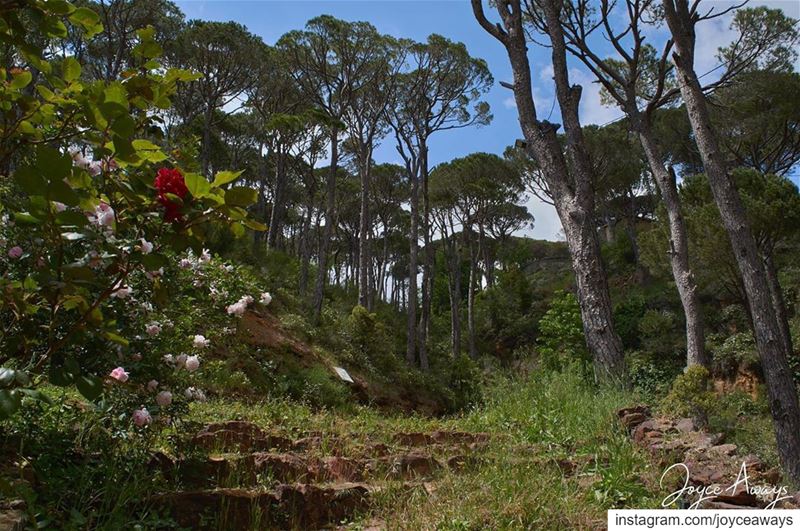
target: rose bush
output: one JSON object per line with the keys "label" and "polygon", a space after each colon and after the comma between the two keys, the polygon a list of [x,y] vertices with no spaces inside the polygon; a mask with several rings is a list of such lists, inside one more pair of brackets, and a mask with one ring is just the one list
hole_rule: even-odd
{"label": "rose bush", "polygon": [[[24,397],[47,400],[38,389],[43,383],[75,387],[87,399],[96,400],[105,392],[111,397],[123,392],[139,405],[127,410],[136,426],[144,428],[153,422],[162,408],[175,407],[168,386],[189,388],[188,374],[201,368],[199,353],[188,354],[181,363],[164,364],[163,336],[171,334],[171,324],[154,317],[169,301],[169,275],[179,270],[178,258],[191,249],[197,258],[184,257],[190,267],[211,262],[204,248],[206,234],[216,226],[226,226],[240,237],[247,227],[258,231],[265,228],[249,218],[246,208],[256,200],[256,191],[246,186],[232,186],[241,172],[218,172],[211,181],[201,175],[183,171],[172,156],[161,149],[161,112],[168,107],[178,84],[198,77],[185,70],[163,68],[156,58],[162,53],[151,28],[140,30],[134,54],[138,64],[114,82],[82,80],[80,63],[72,57],[49,56],[46,50],[30,45],[32,30],[46,39],[63,37],[70,25],[90,36],[102,30],[95,12],[62,2],[30,2],[20,9],[1,11],[0,41],[9,48],[15,64],[0,70],[0,118],[4,124],[0,141],[0,166],[7,175],[0,199],[3,221],[0,231],[0,318],[3,324],[0,345],[0,419],[16,413]],[[191,348],[192,336],[180,338]]]}

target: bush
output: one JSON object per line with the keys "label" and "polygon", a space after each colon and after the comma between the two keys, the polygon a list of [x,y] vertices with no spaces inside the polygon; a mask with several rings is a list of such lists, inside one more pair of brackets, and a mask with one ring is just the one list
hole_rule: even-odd
{"label": "bush", "polygon": [[714,373],[724,377],[732,377],[741,369],[756,369],[760,366],[758,353],[754,337],[749,331],[728,336],[724,334],[712,334],[708,336],[707,347],[711,355]]}
{"label": "bush", "polygon": [[678,357],[679,348],[685,348],[685,337],[680,327],[679,321],[673,312],[666,310],[658,310],[650,309],[645,312],[639,323],[639,331],[641,335],[641,349],[661,357],[668,356]]}
{"label": "bush", "polygon": [[292,371],[285,376],[287,384],[287,392],[290,397],[300,401],[314,408],[335,408],[344,406],[351,402],[351,394],[348,388],[334,377],[326,367],[316,366],[311,368]]}
{"label": "bush", "polygon": [[704,367],[696,365],[686,368],[686,371],[675,379],[669,393],[662,402],[661,408],[664,413],[670,416],[693,418],[698,425],[703,426],[708,424],[709,415],[715,407],[716,397],[711,389],[710,372]]}
{"label": "bush", "polygon": [[635,388],[650,397],[662,397],[667,393],[674,378],[679,375],[682,368],[682,363],[674,363],[670,360],[641,351],[635,351],[627,354],[626,359],[630,380]]}
{"label": "bush", "polygon": [[387,329],[378,319],[376,314],[368,312],[363,306],[357,305],[353,309],[347,321],[346,328],[346,333],[348,344],[348,351],[354,364],[383,379],[391,378],[398,372],[403,370],[402,362],[391,349],[391,343]]}
{"label": "bush", "polygon": [[123,369],[108,373],[128,356],[147,373],[167,352],[154,349],[142,335],[148,327],[140,319],[169,303],[168,276],[176,269],[174,259],[188,248],[200,255],[209,232],[222,227],[239,237],[249,228],[262,231],[264,226],[248,218],[246,207],[255,202],[257,190],[230,185],[242,172],[217,172],[212,183],[204,176],[186,171],[185,163],[156,144],[162,136],[160,111],[168,106],[180,83],[197,79],[190,71],[163,68],[156,58],[161,52],[152,27],[136,32],[135,64],[114,82],[82,78],[80,62],[73,56],[57,57],[25,44],[34,33],[45,39],[61,38],[70,30],[89,38],[103,30],[98,16],[88,8],[77,9],[68,2],[34,2],[3,13],[4,30],[0,36],[9,57],[22,57],[31,69],[14,68],[13,81],[0,84],[0,120],[9,126],[3,130],[3,158],[14,170],[1,193],[0,318],[5,325],[0,351],[0,419],[13,415],[25,397],[44,398],[36,388],[43,383],[75,388],[91,402],[120,389],[141,392],[148,380],[130,379]]}
{"label": "bush", "polygon": [[561,291],[557,291],[554,296],[548,310],[539,322],[539,328],[540,334],[537,340],[538,351],[541,356],[543,366],[548,369],[557,371],[572,363],[576,362],[584,366],[587,370],[591,365],[591,359],[586,344],[578,301],[572,293]]}
{"label": "bush", "polygon": [[646,299],[641,293],[636,292],[614,307],[613,316],[615,329],[623,342],[623,346],[627,349],[634,349],[639,348],[641,344],[640,323],[646,311]]}
{"label": "bush", "polygon": [[457,359],[452,361],[451,369],[448,380],[448,388],[452,394],[451,409],[457,411],[467,409],[480,403],[483,397],[481,381],[481,371],[475,362],[467,356],[462,355]]}

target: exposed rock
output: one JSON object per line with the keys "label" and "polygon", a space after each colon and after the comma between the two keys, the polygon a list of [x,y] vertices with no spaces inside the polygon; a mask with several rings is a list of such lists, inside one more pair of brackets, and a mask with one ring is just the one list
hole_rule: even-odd
{"label": "exposed rock", "polygon": [[203,524],[211,517],[217,518],[224,529],[250,529],[254,524],[254,517],[267,521],[271,520],[270,516],[277,512],[279,501],[278,494],[271,492],[264,492],[241,489],[218,489],[210,490],[176,492],[159,495],[151,499],[154,504],[168,509],[179,526],[195,529],[204,529]]}
{"label": "exposed rock", "polygon": [[709,452],[718,454],[730,457],[736,454],[738,447],[734,444],[729,444],[723,444],[712,447],[708,449]]}
{"label": "exposed rock", "polygon": [[617,411],[617,416],[621,419],[630,414],[634,413],[638,413],[643,415],[648,418],[651,416],[651,412],[649,406],[641,404],[641,405],[632,406],[632,407],[623,408]]}
{"label": "exposed rock", "polygon": [[342,457],[330,456],[322,459],[321,476],[323,480],[332,481],[350,481],[348,482],[360,481],[364,479],[364,472],[365,468],[364,463],[356,460]]}
{"label": "exposed rock", "polygon": [[27,515],[25,511],[20,509],[10,508],[8,509],[0,509],[0,530],[7,531],[23,531],[26,529]]}
{"label": "exposed rock", "polygon": [[[674,430],[672,422],[666,419],[648,419],[637,426],[633,431],[633,437],[635,442],[640,443],[646,439],[661,438],[664,433]],[[653,435],[647,435],[653,432]]]}
{"label": "exposed rock", "polygon": [[282,453],[272,453],[260,452],[253,454],[253,469],[256,474],[267,477],[275,481],[282,483],[304,481],[309,481],[315,479],[318,473],[315,465],[309,465],[308,461],[294,454]]}
{"label": "exposed rock", "polygon": [[280,524],[289,528],[313,529],[340,522],[365,506],[369,499],[370,490],[366,485],[358,483],[344,483],[328,486],[322,486],[305,484],[287,485],[281,485],[277,490],[281,511],[287,516]]}
{"label": "exposed rock", "polygon": [[247,451],[276,449],[281,450],[289,450],[293,444],[292,440],[284,437],[268,434],[254,424],[243,421],[230,421],[228,422],[211,424],[199,432],[190,442],[195,446],[206,450],[229,451]]}
{"label": "exposed rock", "polygon": [[752,509],[752,507],[736,505],[720,501],[715,501],[707,500],[702,502],[699,507],[703,509],[718,509],[722,510],[729,509]]}
{"label": "exposed rock", "polygon": [[369,498],[370,490],[365,484],[344,483],[327,486],[303,484],[281,485],[274,491],[261,491],[241,489],[224,489],[176,492],[160,495],[150,500],[157,505],[168,508],[179,526],[203,530],[206,516],[213,515],[223,529],[250,529],[256,526],[260,528],[268,527],[314,529],[337,524],[365,506]]}
{"label": "exposed rock", "polygon": [[682,433],[688,433],[698,431],[697,427],[693,419],[689,418],[683,418],[676,421],[675,426],[676,430]]}
{"label": "exposed rock", "polygon": [[390,474],[395,477],[411,478],[418,477],[428,477],[432,475],[441,468],[441,464],[432,456],[420,454],[407,454],[392,458]]}
{"label": "exposed rock", "polygon": [[[761,475],[761,479],[767,483],[775,485],[780,483],[782,479],[782,474],[779,468],[775,467],[764,471]],[[748,465],[749,470],[750,465]]]}
{"label": "exposed rock", "polygon": [[374,444],[370,444],[365,446],[363,453],[363,455],[370,457],[381,457],[385,456],[389,454],[389,448],[386,444],[380,443],[376,443]]}
{"label": "exposed rock", "polygon": [[418,432],[404,433],[396,433],[393,438],[396,443],[406,446],[424,446],[432,444],[434,442],[432,438],[429,434]]}
{"label": "exposed rock", "polygon": [[636,412],[627,414],[621,418],[621,422],[624,427],[630,432],[631,431],[643,422],[647,420],[647,417],[642,413]]}
{"label": "exposed rock", "polygon": [[[636,443],[645,448],[656,458],[661,460],[661,465],[683,462],[688,469],[689,483],[693,486],[706,488],[708,492],[722,493],[701,503],[702,508],[729,508],[766,507],[774,498],[774,489],[769,486],[779,484],[780,476],[777,470],[766,470],[763,461],[754,455],[738,456],[738,447],[734,444],[725,444],[723,434],[711,434],[701,431],[692,419],[684,418],[674,421],[664,418],[650,418],[640,423],[633,430],[631,436]],[[749,484],[737,483],[744,462],[747,468]],[[618,411],[618,416],[622,419],[639,412],[634,408]],[[793,505],[792,500],[780,502],[788,507]],[[757,485],[761,487],[761,492],[752,489]]]}

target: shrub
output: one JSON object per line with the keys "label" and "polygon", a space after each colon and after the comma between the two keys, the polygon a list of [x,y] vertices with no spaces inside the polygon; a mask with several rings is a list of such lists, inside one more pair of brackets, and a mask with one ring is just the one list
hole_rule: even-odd
{"label": "shrub", "polygon": [[[23,396],[45,399],[35,388],[45,382],[60,386],[73,386],[87,399],[96,400],[119,383],[124,389],[141,390],[148,380],[128,380],[124,370],[108,379],[109,372],[135,348],[134,354],[151,358],[137,363],[154,366],[166,352],[150,348],[139,336],[147,329],[139,319],[168,302],[166,272],[171,272],[175,256],[190,248],[200,255],[208,232],[223,225],[236,236],[245,234],[245,226],[262,231],[264,227],[248,218],[245,208],[255,201],[257,191],[248,187],[229,186],[242,172],[218,172],[211,183],[205,176],[179,169],[180,162],[157,146],[160,133],[160,109],[167,107],[179,83],[196,79],[191,72],[163,68],[156,59],[161,52],[152,28],[137,31],[135,66],[121,75],[121,81],[89,81],[81,77],[81,65],[75,57],[45,56],[42,50],[25,44],[30,21],[43,38],[61,38],[70,29],[90,37],[103,30],[97,15],[88,8],[77,9],[68,2],[31,2],[18,9],[4,11],[2,40],[9,56],[18,56],[37,71],[35,82],[30,70],[15,68],[10,82],[0,84],[0,119],[10,126],[3,131],[2,156],[14,170],[0,198],[4,218],[0,230],[0,315],[5,327],[0,353],[0,419],[10,416],[20,407]],[[140,304],[129,304],[135,292]]]}
{"label": "shrub", "polygon": [[481,371],[475,362],[467,356],[462,355],[457,359],[452,361],[451,369],[448,380],[447,385],[452,394],[452,410],[463,410],[478,404],[482,401]]}
{"label": "shrub", "polygon": [[680,372],[682,368],[682,363],[674,363],[670,360],[641,351],[627,353],[626,358],[629,375],[634,388],[651,397],[663,397],[668,391],[673,380]]}
{"label": "shrub", "polygon": [[731,335],[721,334],[712,334],[708,336],[707,346],[712,358],[712,366],[715,374],[728,377],[735,375],[739,369],[755,368],[759,367],[759,357],[754,337],[749,331]]}
{"label": "shrub", "polygon": [[678,320],[673,312],[666,310],[658,310],[650,309],[644,313],[639,323],[639,331],[641,335],[641,345],[642,349],[659,356],[676,356],[676,346],[682,345],[684,337],[680,329]]}
{"label": "shrub", "polygon": [[702,427],[708,424],[709,415],[715,407],[716,398],[711,389],[710,372],[704,367],[695,365],[686,369],[684,373],[676,378],[667,396],[662,402],[662,411],[670,416],[691,417]]}
{"label": "shrub", "polygon": [[314,408],[326,407],[331,408],[341,407],[351,402],[351,395],[349,389],[339,381],[334,379],[329,370],[321,365],[306,369],[301,369],[290,372],[285,376],[287,383],[287,391],[290,396]]}
{"label": "shrub", "polygon": [[640,324],[646,310],[646,299],[641,293],[636,292],[614,307],[613,317],[615,328],[621,339],[625,348],[635,349],[640,347],[641,343]]}
{"label": "shrub", "polygon": [[554,296],[548,310],[539,322],[540,335],[537,339],[538,350],[542,359],[543,366],[551,370],[560,370],[567,365],[577,362],[588,368],[591,364],[591,360],[585,340],[579,306],[576,298],[571,292],[557,291]]}
{"label": "shrub", "polygon": [[199,383],[210,392],[214,393],[221,396],[240,396],[249,394],[252,390],[252,385],[247,375],[240,370],[235,370],[227,363],[221,360],[214,360],[205,364],[199,377]]}
{"label": "shrub", "polygon": [[354,364],[377,376],[388,379],[404,369],[401,361],[392,350],[388,332],[383,324],[378,319],[376,314],[368,312],[363,306],[357,305],[353,309],[347,321],[346,328],[346,333],[348,345],[348,351]]}

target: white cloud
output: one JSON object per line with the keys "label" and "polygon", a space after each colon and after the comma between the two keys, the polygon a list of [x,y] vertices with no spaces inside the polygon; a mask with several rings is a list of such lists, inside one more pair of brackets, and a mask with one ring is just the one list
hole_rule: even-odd
{"label": "white cloud", "polygon": [[513,96],[508,96],[510,97],[505,98],[502,103],[503,103],[504,107],[508,109],[514,109],[517,107],[515,99]]}
{"label": "white cloud", "polygon": [[589,73],[583,70],[575,68],[571,68],[569,74],[571,83],[581,85],[583,89],[579,108],[581,124],[585,125],[594,124],[603,125],[619,118],[624,114],[615,106],[606,106],[601,103],[600,94],[600,84],[594,81],[594,77]]}
{"label": "white cloud", "polygon": [[562,227],[555,208],[534,196],[530,196],[524,205],[534,217],[534,225],[532,229],[529,227],[517,232],[515,236],[525,236],[536,239],[541,239],[554,241],[563,239],[561,235]]}

